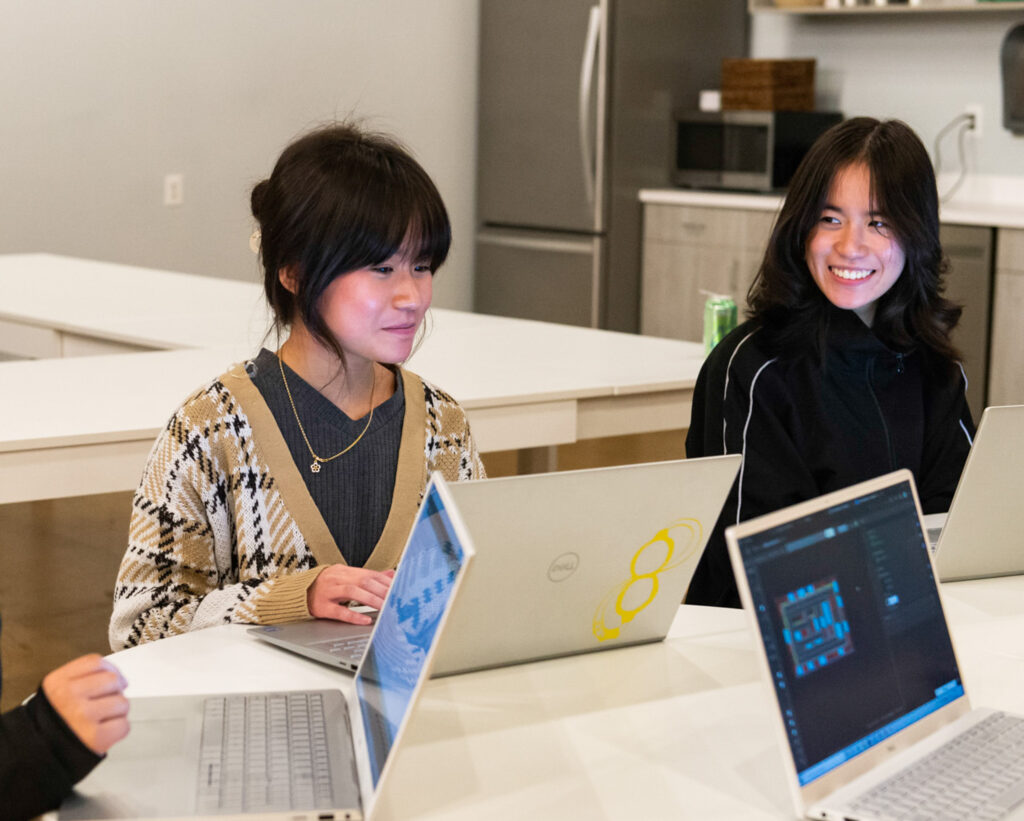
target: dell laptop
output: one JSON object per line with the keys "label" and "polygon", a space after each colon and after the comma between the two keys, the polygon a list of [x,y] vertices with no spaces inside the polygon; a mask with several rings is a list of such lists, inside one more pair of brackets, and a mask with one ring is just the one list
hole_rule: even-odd
{"label": "dell laptop", "polygon": [[[434,483],[444,487],[451,502],[448,512],[475,548],[474,569],[449,619],[449,640],[439,649],[432,673],[437,676],[661,640],[667,633],[738,470],[741,457],[732,455],[594,469],[547,473],[446,484],[435,475]],[[327,621],[309,621],[251,629],[254,634],[281,647],[345,669],[356,669],[361,655],[357,637],[364,628]]]}

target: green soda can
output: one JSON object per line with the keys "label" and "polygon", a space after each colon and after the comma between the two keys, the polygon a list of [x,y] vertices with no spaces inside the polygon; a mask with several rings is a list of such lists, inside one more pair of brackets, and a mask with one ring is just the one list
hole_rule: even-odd
{"label": "green soda can", "polygon": [[714,347],[730,332],[737,326],[737,305],[731,297],[717,294],[709,294],[705,304],[703,340],[706,354],[709,354]]}

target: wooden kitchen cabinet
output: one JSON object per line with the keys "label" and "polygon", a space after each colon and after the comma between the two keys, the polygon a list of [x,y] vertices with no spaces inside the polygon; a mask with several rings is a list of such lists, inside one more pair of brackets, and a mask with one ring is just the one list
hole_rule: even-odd
{"label": "wooden kitchen cabinet", "polygon": [[798,3],[773,0],[748,0],[748,10],[751,14],[764,12],[803,15],[823,15],[876,14],[974,12],[1010,12],[1024,9],[1024,2],[1017,1],[981,2],[977,0],[922,0],[918,3],[902,2],[894,0],[878,5],[874,2],[857,4],[852,6],[844,4],[834,5],[825,4],[818,0],[808,0],[802,3]]}
{"label": "wooden kitchen cabinet", "polygon": [[993,300],[988,405],[1024,404],[1024,345],[1021,327],[1024,314],[1024,229],[1001,228],[998,232],[997,241],[995,286]]}
{"label": "wooden kitchen cabinet", "polygon": [[758,268],[775,216],[774,211],[657,204],[645,204],[641,304],[641,333],[700,342],[703,335],[703,313],[706,297],[701,290],[730,295],[736,301],[742,322],[747,290]]}

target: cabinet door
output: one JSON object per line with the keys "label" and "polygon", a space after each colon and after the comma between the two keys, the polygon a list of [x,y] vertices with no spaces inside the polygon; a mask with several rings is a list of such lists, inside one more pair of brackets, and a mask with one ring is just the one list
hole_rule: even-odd
{"label": "cabinet door", "polygon": [[993,308],[988,401],[989,405],[1024,404],[1024,345],[1021,340],[1021,319],[1024,315],[1024,270],[1006,270],[997,272]]}
{"label": "cabinet door", "polygon": [[1020,331],[1021,318],[1024,314],[1024,230],[1000,228],[997,235],[996,273],[992,309],[992,320],[989,356],[989,378],[988,405],[1024,404],[1024,346],[1021,342]]}
{"label": "cabinet door", "polygon": [[945,296],[964,307],[961,318],[952,335],[952,342],[962,352],[964,368],[968,378],[968,401],[975,421],[979,420],[985,405],[989,378],[988,369],[992,275],[992,228],[945,224],[941,226],[940,239],[949,261]]}
{"label": "cabinet door", "polygon": [[645,221],[642,275],[641,333],[697,341],[703,338],[703,312],[707,297],[701,291],[731,296],[736,303],[741,322],[745,309],[747,292],[756,274],[775,215],[771,212],[669,205],[647,205],[644,212]]}
{"label": "cabinet door", "polygon": [[650,243],[645,248],[643,272],[643,293],[641,330],[642,334],[694,341],[701,341],[703,337],[703,315],[706,296],[700,291],[732,295],[736,299],[735,286],[742,279],[740,270],[744,256],[728,249],[664,243]]}

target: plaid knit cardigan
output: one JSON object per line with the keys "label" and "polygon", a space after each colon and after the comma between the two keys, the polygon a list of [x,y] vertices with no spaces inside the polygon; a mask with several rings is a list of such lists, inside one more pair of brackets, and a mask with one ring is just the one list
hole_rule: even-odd
{"label": "plaid knit cardigan", "polygon": [[[309,618],[306,593],[323,566],[344,561],[295,464],[270,409],[241,366],[236,366],[190,397],[174,415],[154,445],[133,501],[128,547],[118,573],[108,640],[113,650],[204,627],[230,622],[273,623]],[[385,527],[365,566],[382,571],[396,566],[432,470],[453,481],[484,477],[484,470],[463,411],[453,398],[411,373],[400,369],[406,400],[393,497]]]}

